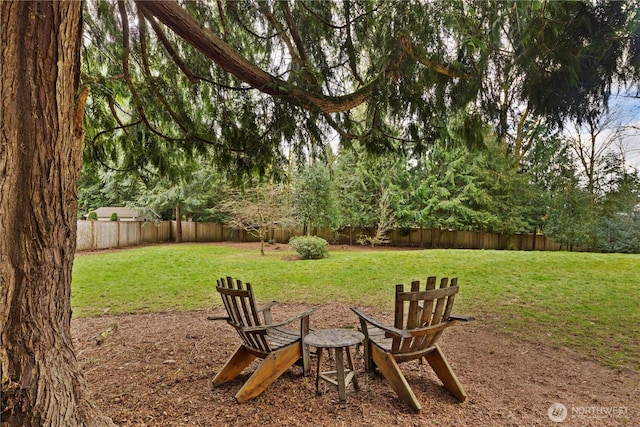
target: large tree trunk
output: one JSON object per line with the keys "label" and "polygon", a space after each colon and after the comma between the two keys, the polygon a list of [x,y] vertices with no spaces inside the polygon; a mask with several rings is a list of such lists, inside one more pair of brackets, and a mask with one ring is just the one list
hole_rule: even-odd
{"label": "large tree trunk", "polygon": [[70,330],[70,282],[76,242],[77,180],[81,168],[83,135],[82,116],[86,92],[78,94],[82,4],[76,1],[0,2],[0,106],[0,334],[0,354],[2,386],[2,426],[39,426],[114,425],[96,410],[88,399],[85,385],[73,349]]}

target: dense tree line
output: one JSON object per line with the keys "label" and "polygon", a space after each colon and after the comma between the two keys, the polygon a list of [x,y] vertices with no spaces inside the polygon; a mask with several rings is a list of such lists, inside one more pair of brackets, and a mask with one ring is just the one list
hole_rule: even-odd
{"label": "dense tree line", "polygon": [[[429,152],[416,158],[395,152],[383,156],[371,155],[358,145],[339,151],[328,163],[318,160],[308,165],[288,168],[288,178],[280,182],[247,182],[241,190],[218,168],[205,164],[179,183],[169,183],[163,178],[149,186],[128,174],[120,180],[116,174],[104,172],[87,187],[81,186],[81,213],[85,214],[102,205],[128,205],[167,219],[175,218],[177,205],[184,220],[217,221],[253,228],[257,224],[297,227],[312,235],[317,228],[339,229],[349,227],[369,228],[372,239],[383,223],[386,229],[414,227],[481,231],[510,235],[517,233],[544,233],[569,248],[573,246],[586,246],[595,250],[640,252],[640,178],[636,172],[626,170],[619,156],[612,152],[602,159],[602,192],[589,192],[588,179],[582,175],[567,140],[553,134],[548,140],[523,158],[519,169],[514,168],[504,146],[487,138],[483,149],[471,150],[463,146],[452,147],[442,143],[434,144]],[[274,209],[272,198],[255,197],[267,192],[264,187],[279,191],[278,209]],[[260,209],[271,213],[266,223]],[[266,230],[261,230],[261,237],[266,237]]]}
{"label": "dense tree line", "polygon": [[[315,226],[422,227],[491,231],[504,234],[543,232],[566,244],[609,249],[616,245],[602,244],[602,226],[612,227],[613,210],[634,217],[627,207],[600,209],[610,191],[618,191],[617,182],[638,181],[621,163],[616,170],[593,169],[607,157],[625,155],[604,149],[586,163],[583,147],[558,133],[569,124],[579,130],[604,131],[610,90],[615,82],[633,81],[637,53],[637,10],[624,3],[462,2],[387,2],[259,3],[191,4],[186,19],[217,23],[203,31],[207,46],[194,46],[190,35],[178,37],[156,22],[181,13],[175,5],[163,7],[102,2],[89,3],[86,13],[88,43],[84,51],[83,68],[92,92],[88,104],[85,168],[80,187],[81,214],[103,204],[131,204],[174,217],[176,209],[192,220],[225,220],[225,213],[216,207],[238,186],[255,189],[261,181],[287,184],[294,195],[292,210],[306,230]],[[263,85],[255,92],[238,78],[239,71],[256,72]],[[614,174],[607,190],[594,187],[594,170],[600,175]],[[212,47],[224,50],[223,63],[211,64]],[[262,74],[245,62],[231,56],[234,52],[264,68]],[[637,193],[626,185],[629,206]],[[589,193],[584,205],[582,192]]]}

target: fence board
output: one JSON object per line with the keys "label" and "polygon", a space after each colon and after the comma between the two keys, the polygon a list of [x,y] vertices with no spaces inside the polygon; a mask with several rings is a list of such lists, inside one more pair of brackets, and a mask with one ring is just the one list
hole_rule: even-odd
{"label": "fence board", "polygon": [[223,228],[222,224],[214,223],[196,223],[196,229],[197,241],[202,242],[206,242],[223,241]]}
{"label": "fence board", "polygon": [[118,226],[119,222],[112,222],[94,221],[93,228],[93,249],[105,249],[118,247],[119,233],[119,228]]}
{"label": "fence board", "polygon": [[143,222],[141,226],[141,243],[157,243],[164,242],[172,240],[171,221],[164,221],[162,222]]}
{"label": "fence board", "polygon": [[77,228],[76,246],[76,250],[80,251],[93,249],[93,221],[78,221]]}
{"label": "fence board", "polygon": [[141,243],[141,226],[133,222],[118,221],[117,223],[119,228],[118,242],[117,245],[118,247],[138,245]]}

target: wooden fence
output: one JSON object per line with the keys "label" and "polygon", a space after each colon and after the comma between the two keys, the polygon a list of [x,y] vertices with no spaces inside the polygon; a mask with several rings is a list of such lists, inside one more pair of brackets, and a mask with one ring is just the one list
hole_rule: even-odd
{"label": "wooden fence", "polygon": [[[426,248],[457,249],[497,249],[555,251],[567,249],[543,235],[523,234],[504,236],[492,233],[465,231],[428,229],[402,229],[392,231],[389,236],[391,246]],[[101,221],[90,221],[78,220],[77,251],[96,250],[175,241],[176,221],[150,222]],[[238,241],[255,242],[260,240],[242,230],[232,229],[218,223],[182,222],[182,238],[184,242],[205,242]],[[336,232],[318,230],[312,234],[323,238],[332,244],[348,245],[357,243],[359,236],[373,233],[364,229],[348,228]],[[292,236],[302,234],[302,230],[273,229],[269,240],[279,243],[287,243]],[[585,248],[574,248],[574,250],[585,250]]]}
{"label": "wooden fence", "polygon": [[167,221],[158,223],[150,222],[106,221],[91,221],[79,220],[77,227],[77,250],[96,250],[141,245],[141,244],[167,242],[173,240],[171,226],[171,222]]}

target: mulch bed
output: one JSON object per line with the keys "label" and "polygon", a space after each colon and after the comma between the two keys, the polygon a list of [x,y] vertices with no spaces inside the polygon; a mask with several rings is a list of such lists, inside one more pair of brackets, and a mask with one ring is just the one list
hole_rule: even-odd
{"label": "mulch bed", "polygon": [[[258,397],[242,404],[235,402],[234,395],[256,366],[251,366],[237,379],[218,387],[212,387],[211,380],[240,342],[237,333],[223,321],[207,321],[207,316],[225,314],[219,310],[161,313],[73,319],[72,330],[77,356],[96,404],[117,424],[124,426],[251,426],[255,425],[296,426],[318,425],[323,426],[545,426],[554,425],[547,414],[552,403],[562,403],[567,409],[569,417],[560,425],[585,426],[634,426],[640,424],[639,372],[610,369],[562,348],[551,348],[542,343],[519,340],[482,319],[449,329],[440,341],[443,349],[469,396],[465,403],[459,404],[443,387],[428,365],[411,362],[402,365],[407,378],[423,407],[421,414],[415,414],[396,397],[393,391],[382,377],[364,373],[361,348],[355,358],[361,390],[348,389],[346,410],[339,407],[337,389],[329,386],[319,398],[315,394],[315,376],[303,377],[301,368],[294,366]],[[357,327],[357,319],[346,304],[336,302],[320,307],[311,317],[311,327]],[[303,305],[281,305],[274,308],[274,317],[281,320],[310,308]],[[392,313],[366,308],[373,315],[391,320]],[[106,338],[95,340],[105,331]]]}

